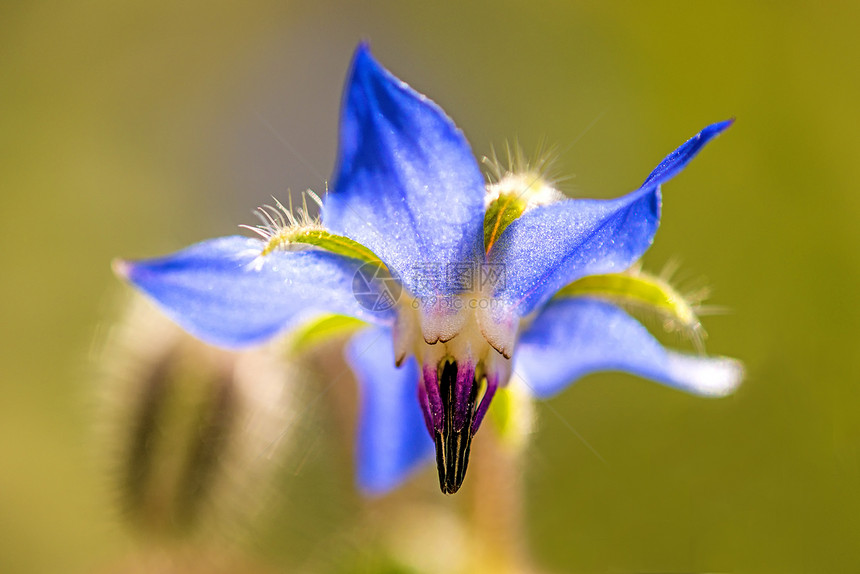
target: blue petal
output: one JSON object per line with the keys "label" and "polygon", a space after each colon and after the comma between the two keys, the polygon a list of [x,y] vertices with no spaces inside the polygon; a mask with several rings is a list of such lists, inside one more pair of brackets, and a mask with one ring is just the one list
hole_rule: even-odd
{"label": "blue petal", "polygon": [[707,126],[664,159],[651,173],[643,183],[642,187],[649,185],[659,185],[673,177],[682,170],[709,141],[727,129],[734,123],[734,118]]}
{"label": "blue petal", "polygon": [[358,479],[359,487],[369,495],[381,495],[396,487],[421,465],[433,459],[434,444],[428,432],[418,401],[419,370],[416,359],[411,355],[399,368],[395,367],[391,331],[386,328],[377,327],[361,331],[350,341],[347,352],[349,361],[357,376],[361,398],[357,451]]}
{"label": "blue petal", "polygon": [[345,235],[367,246],[400,275],[404,283],[415,296],[455,292],[460,288],[458,278],[449,276],[447,266],[452,263],[472,263],[480,256],[484,207],[484,180],[465,137],[437,105],[396,78],[373,59],[367,47],[362,44],[356,52],[346,90],[341,120],[339,159],[333,189],[324,199],[323,222],[333,232]]}
{"label": "blue petal", "polygon": [[542,310],[522,336],[516,350],[514,369],[536,396],[545,398],[555,394],[586,374],[598,371],[624,371],[692,393],[707,396],[723,396],[733,391],[743,378],[743,369],[740,363],[732,359],[720,357],[713,358],[684,354],[667,350],[637,321],[618,307],[601,301],[585,298],[556,299]]}
{"label": "blue petal", "polygon": [[301,321],[320,313],[331,312],[349,315],[372,322],[390,323],[393,319],[393,310],[374,312],[361,306],[352,292],[354,277],[363,262],[331,253],[313,250],[292,252],[276,251],[258,259],[263,246],[261,241],[238,236],[232,236],[201,242],[167,257],[134,262],[118,262],[117,271],[153,299],[167,315],[192,334],[209,343],[230,348],[240,347],[263,342]]}
{"label": "blue petal", "polygon": [[569,200],[532,210],[510,224],[502,234],[491,252],[490,262],[505,267],[505,281],[498,286],[497,293],[508,311],[523,316],[547,300],[559,289],[568,283],[586,275],[622,271],[638,260],[651,244],[659,224],[661,205],[660,185],[678,173],[708,141],[729,127],[731,120],[708,126],[662,161],[638,190],[615,200]]}

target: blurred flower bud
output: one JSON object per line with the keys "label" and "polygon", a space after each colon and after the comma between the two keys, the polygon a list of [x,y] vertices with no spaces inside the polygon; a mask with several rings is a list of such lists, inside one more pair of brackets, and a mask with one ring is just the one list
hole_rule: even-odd
{"label": "blurred flower bud", "polygon": [[236,536],[264,505],[276,469],[285,452],[287,421],[289,415],[288,368],[272,347],[236,353],[217,349],[192,338],[139,297],[130,302],[125,318],[109,332],[102,355],[105,395],[102,419],[109,442],[108,453],[124,516],[138,532],[159,538],[186,538],[214,530]]}

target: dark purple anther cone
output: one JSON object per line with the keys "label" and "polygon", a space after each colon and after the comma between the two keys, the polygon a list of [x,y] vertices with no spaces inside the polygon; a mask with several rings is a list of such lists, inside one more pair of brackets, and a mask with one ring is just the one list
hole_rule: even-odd
{"label": "dark purple anther cone", "polygon": [[435,442],[437,467],[441,489],[444,493],[452,494],[458,491],[464,480],[468,462],[472,437],[478,428],[497,386],[497,380],[487,381],[487,390],[479,406],[477,400],[484,379],[476,380],[476,366],[470,362],[459,363],[449,358],[442,361],[439,366],[425,365],[423,371],[423,380],[419,388],[419,398],[428,429]]}

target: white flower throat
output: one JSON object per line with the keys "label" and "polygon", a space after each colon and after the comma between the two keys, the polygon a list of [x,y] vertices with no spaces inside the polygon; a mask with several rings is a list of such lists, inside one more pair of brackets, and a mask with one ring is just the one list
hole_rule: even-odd
{"label": "white flower throat", "polygon": [[[448,494],[456,493],[463,482],[468,463],[472,437],[477,432],[498,387],[507,383],[511,372],[510,359],[505,357],[488,342],[479,326],[480,301],[487,301],[470,294],[450,296],[447,309],[434,308],[429,312],[419,312],[412,304],[402,305],[395,331],[395,347],[401,360],[409,353],[414,353],[421,367],[421,377],[418,390],[420,403],[428,430],[435,442],[437,467],[441,489]],[[428,342],[427,331],[439,335]]]}

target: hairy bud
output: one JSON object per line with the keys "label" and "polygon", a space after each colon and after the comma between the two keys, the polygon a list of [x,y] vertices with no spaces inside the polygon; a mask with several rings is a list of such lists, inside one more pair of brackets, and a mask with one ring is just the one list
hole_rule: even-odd
{"label": "hairy bud", "polygon": [[273,350],[230,352],[211,347],[186,334],[139,298],[131,303],[125,320],[110,332],[103,352],[105,397],[103,418],[107,439],[114,442],[108,450],[124,516],[139,531],[159,537],[184,537],[201,532],[205,527],[232,531],[258,513],[263,503],[274,470],[285,449],[284,431],[289,409],[288,372]]}

